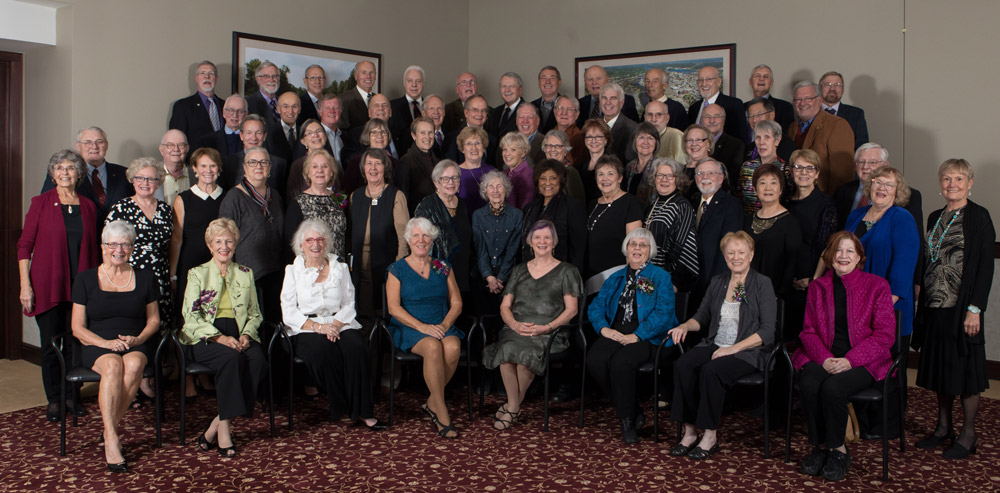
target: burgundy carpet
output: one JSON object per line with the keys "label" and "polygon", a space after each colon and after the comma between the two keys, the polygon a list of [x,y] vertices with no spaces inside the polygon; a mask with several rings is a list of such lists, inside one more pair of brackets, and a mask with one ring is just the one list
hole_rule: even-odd
{"label": "burgundy carpet", "polygon": [[[468,422],[462,393],[452,396],[453,416],[462,435],[457,441],[437,438],[418,408],[425,397],[410,391],[398,393],[396,425],[389,432],[373,433],[346,423],[324,421],[323,404],[298,401],[294,433],[279,427],[277,438],[270,439],[266,415],[233,421],[239,457],[228,459],[199,451],[192,442],[211,416],[215,399],[203,397],[188,411],[188,446],[179,446],[176,394],[169,394],[163,448],[155,449],[152,406],[128,413],[123,440],[130,469],[128,475],[106,472],[102,447],[96,443],[102,429],[94,400],[86,403],[91,414],[68,432],[67,457],[58,456],[58,425],[45,422],[42,407],[0,415],[0,489],[7,491],[324,491],[699,491],[999,491],[1000,479],[997,425],[1000,420],[1000,406],[996,400],[981,400],[979,454],[961,462],[941,459],[939,450],[926,451],[910,446],[905,454],[891,451],[891,482],[881,483],[881,442],[865,442],[851,446],[853,465],[846,480],[834,483],[798,474],[798,462],[808,450],[807,438],[799,431],[793,437],[792,464],[783,463],[783,430],[772,433],[772,459],[762,458],[761,420],[735,413],[723,420],[721,452],[703,463],[667,455],[676,429],[663,413],[666,440],[657,445],[647,436],[636,446],[623,446],[611,409],[587,413],[585,428],[576,428],[578,401],[554,406],[550,433],[542,432],[540,400],[529,401],[522,415],[523,423],[505,432],[493,431],[489,417]],[[934,405],[932,393],[914,388],[906,426],[910,444],[931,430]],[[500,402],[488,397],[486,411],[494,411]],[[384,417],[387,406],[383,398],[376,409]],[[283,409],[278,416],[279,425],[287,423]]]}

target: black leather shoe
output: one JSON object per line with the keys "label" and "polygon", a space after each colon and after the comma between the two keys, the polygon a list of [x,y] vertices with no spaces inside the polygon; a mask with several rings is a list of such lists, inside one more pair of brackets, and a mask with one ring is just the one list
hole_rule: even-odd
{"label": "black leather shoe", "polygon": [[718,452],[719,448],[718,442],[709,449],[707,450],[701,448],[700,446],[696,446],[690,450],[686,457],[696,460],[704,460],[708,458],[712,455]]}
{"label": "black leather shoe", "polygon": [[59,403],[49,403],[46,409],[46,417],[47,421],[52,422],[60,422],[59,407]]}
{"label": "black leather shoe", "polygon": [[803,474],[814,476],[818,476],[822,469],[827,456],[827,451],[815,446],[811,453],[806,456],[803,460],[800,469]]}
{"label": "black leather shoe", "polygon": [[669,452],[670,455],[675,457],[686,456],[692,449],[693,445],[684,445],[679,443],[673,447]]}
{"label": "black leather shoe", "polygon": [[117,473],[127,473],[128,471],[127,464],[124,460],[118,464],[107,463],[107,469],[112,472]]}
{"label": "black leather shoe", "polygon": [[73,414],[74,416],[79,417],[87,416],[89,413],[83,405],[73,401],[67,401],[67,406],[68,412]]}
{"label": "black leather shoe", "polygon": [[978,446],[978,437],[976,437],[968,449],[962,445],[957,441],[954,442],[951,447],[942,453],[942,457],[949,459],[964,459],[970,454],[976,454]]}
{"label": "black leather shoe", "polygon": [[635,428],[637,431],[641,429],[645,426],[646,422],[646,418],[642,408],[637,408],[637,413],[634,419],[635,424]]}
{"label": "black leather shoe", "polygon": [[843,453],[836,450],[829,450],[827,459],[822,469],[821,474],[823,478],[829,481],[839,481],[844,479],[849,468],[851,461],[849,453]]}
{"label": "black leather shoe", "polygon": [[926,437],[916,442],[915,445],[918,448],[925,449],[936,448],[941,445],[942,442],[954,440],[956,436],[954,431],[950,431],[943,436],[937,436],[932,433]]}
{"label": "black leather shoe", "polygon": [[551,401],[557,403],[567,402],[571,401],[574,397],[572,391],[568,385],[563,384],[558,387],[555,393],[551,397]]}
{"label": "black leather shoe", "polygon": [[633,418],[621,418],[620,421],[623,437],[624,444],[633,444],[638,442],[639,438],[636,429],[635,423]]}

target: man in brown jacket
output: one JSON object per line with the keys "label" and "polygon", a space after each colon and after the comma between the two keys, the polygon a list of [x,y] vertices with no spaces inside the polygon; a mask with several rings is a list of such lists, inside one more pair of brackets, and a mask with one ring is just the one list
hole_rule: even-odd
{"label": "man in brown jacket", "polygon": [[810,81],[801,81],[795,85],[793,96],[796,118],[788,128],[786,134],[789,139],[794,141],[797,149],[811,149],[817,153],[821,161],[818,185],[821,191],[830,195],[840,186],[854,179],[853,151],[854,145],[854,135],[848,122],[840,117],[821,111],[820,94],[817,85]]}

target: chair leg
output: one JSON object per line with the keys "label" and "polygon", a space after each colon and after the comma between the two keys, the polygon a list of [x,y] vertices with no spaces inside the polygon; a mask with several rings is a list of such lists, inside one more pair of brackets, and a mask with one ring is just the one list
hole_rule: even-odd
{"label": "chair leg", "polygon": [[471,340],[466,353],[467,391],[468,397],[468,418],[471,423],[474,419],[473,407],[474,409],[473,396],[474,390],[471,385],[472,384],[471,351]]}
{"label": "chair leg", "polygon": [[583,429],[584,425],[585,399],[585,384],[587,375],[586,370],[586,362],[584,359],[581,369],[582,378],[581,379],[581,383],[579,420],[578,427]]}
{"label": "chair leg", "polygon": [[268,383],[268,404],[269,424],[270,438],[276,438],[276,432],[274,424],[275,406],[273,395],[273,380],[270,370],[267,375]]}
{"label": "chair leg", "polygon": [[544,377],[543,422],[544,422],[543,431],[548,432],[549,430],[549,390],[551,369],[547,357],[546,360],[546,372]]}
{"label": "chair leg", "polygon": [[659,374],[658,363],[654,369],[653,376],[652,406],[654,429],[654,443],[659,443],[659,409],[658,404]]}
{"label": "chair leg", "polygon": [[63,370],[60,386],[60,405],[59,409],[60,423],[60,456],[66,456],[65,446],[66,440],[66,413],[67,401],[66,394],[65,373]]}
{"label": "chair leg", "polygon": [[793,375],[790,371],[788,380],[786,425],[785,457],[783,462],[788,463],[790,462],[791,438],[791,419],[792,411]]}
{"label": "chair leg", "polygon": [[179,422],[179,439],[181,447],[185,445],[185,429],[186,423],[185,414],[186,416],[185,407],[185,400],[184,381],[187,375],[186,370],[186,365],[181,367],[180,378],[182,379],[180,396],[179,415],[180,415]]}
{"label": "chair leg", "polygon": [[155,444],[156,448],[162,448],[162,438],[161,431],[162,417],[161,413],[163,412],[162,401],[162,390],[160,364],[156,359],[153,366],[155,370],[154,377],[155,394],[154,401],[154,409],[155,417],[154,421],[155,425],[155,435],[156,439]]}
{"label": "chair leg", "polygon": [[[288,356],[289,358],[289,379],[287,391],[288,391],[288,430],[290,433],[293,429],[294,403],[294,353],[290,352]],[[288,344],[291,344],[290,340]]]}
{"label": "chair leg", "polygon": [[770,449],[770,413],[769,415],[770,407],[770,401],[769,403],[770,395],[770,375],[765,371],[764,386],[764,409],[763,414],[764,424],[763,428],[764,450],[764,458],[768,460]]}
{"label": "chair leg", "polygon": [[[882,427],[883,472],[883,482],[889,482],[889,456],[888,421],[888,404],[889,396],[884,394],[882,401],[883,412]],[[902,419],[900,422],[900,427],[902,427]]]}
{"label": "chair leg", "polygon": [[389,426],[393,426],[394,422],[394,398],[395,388],[394,384],[395,364],[395,349],[394,347],[390,355],[390,360],[389,391]]}
{"label": "chair leg", "polygon": [[485,385],[486,371],[484,366],[480,365],[480,369],[479,402],[479,410],[478,408],[480,418],[484,416],[484,407],[485,389]]}

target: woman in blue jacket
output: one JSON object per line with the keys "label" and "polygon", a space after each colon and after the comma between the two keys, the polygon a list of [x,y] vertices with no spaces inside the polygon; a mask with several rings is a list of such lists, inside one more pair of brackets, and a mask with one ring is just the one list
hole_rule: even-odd
{"label": "woman in blue jacket", "polygon": [[637,428],[641,427],[644,418],[635,398],[635,383],[637,369],[651,358],[668,330],[677,325],[674,304],[674,290],[669,272],[648,262],[658,251],[652,232],[644,228],[637,228],[628,234],[622,243],[622,251],[628,261],[626,267],[615,272],[605,281],[598,295],[589,306],[588,315],[594,329],[601,337],[592,345],[587,354],[587,368],[589,373],[611,399],[622,428],[624,442],[629,445],[638,441]]}

